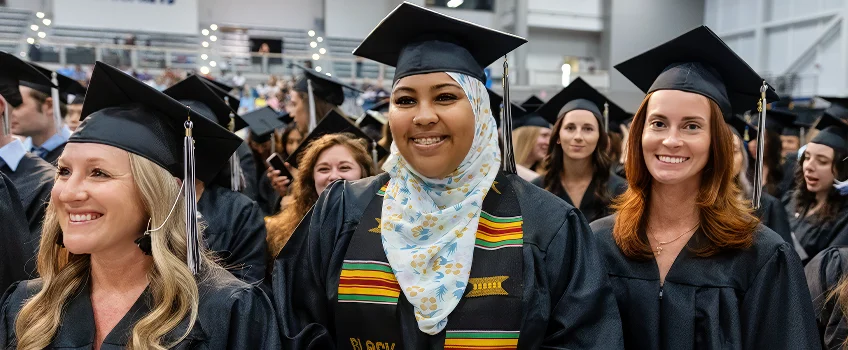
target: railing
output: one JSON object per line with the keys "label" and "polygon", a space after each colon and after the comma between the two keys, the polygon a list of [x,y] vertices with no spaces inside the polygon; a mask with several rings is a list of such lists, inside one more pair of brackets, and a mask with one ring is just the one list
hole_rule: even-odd
{"label": "railing", "polygon": [[321,67],[322,71],[337,77],[333,69],[335,63],[342,62],[351,66],[346,76],[337,76],[342,79],[364,78],[377,79],[387,76],[387,66],[371,61],[358,61],[352,57],[334,57],[330,55],[321,55],[320,60],[313,60],[311,55],[243,53],[219,52],[203,49],[118,45],[102,43],[87,43],[41,42],[37,48],[17,41],[0,41],[0,43],[26,48],[25,56],[31,61],[65,66],[78,65],[90,65],[99,60],[114,66],[136,70],[177,68],[175,69],[200,70],[205,66],[212,74],[224,71],[236,71],[246,73],[260,73],[280,75],[289,75],[293,73],[291,63],[303,64],[310,61],[314,67]]}

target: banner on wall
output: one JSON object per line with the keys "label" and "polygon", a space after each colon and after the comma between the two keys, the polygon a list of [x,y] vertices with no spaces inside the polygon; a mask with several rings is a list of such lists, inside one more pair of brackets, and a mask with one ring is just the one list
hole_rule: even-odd
{"label": "banner on wall", "polygon": [[129,31],[140,31],[179,34],[196,34],[199,28],[198,19],[198,0],[62,0],[54,2],[54,22],[56,26]]}

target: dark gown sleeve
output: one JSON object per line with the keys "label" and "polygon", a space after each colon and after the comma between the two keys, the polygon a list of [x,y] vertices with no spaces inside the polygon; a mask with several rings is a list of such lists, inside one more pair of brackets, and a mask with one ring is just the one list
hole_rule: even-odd
{"label": "dark gown sleeve", "polygon": [[775,231],[786,242],[792,243],[791,232],[789,221],[789,217],[783,205],[774,197],[765,193],[763,193],[761,208],[757,210],[757,215],[761,220],[763,225]]}
{"label": "dark gown sleeve", "polygon": [[258,188],[257,199],[256,201],[259,205],[262,212],[263,216],[268,216],[276,214],[280,209],[280,203],[281,197],[272,186],[270,180],[265,174],[265,167],[259,173],[257,186]]}
{"label": "dark gown sleeve", "polygon": [[279,328],[274,315],[274,310],[268,297],[257,287],[251,287],[235,293],[232,297],[233,301],[230,313],[230,323],[226,346],[220,345],[211,348],[232,349],[275,349],[288,349],[282,346],[279,336]]}
{"label": "dark gown sleeve", "polygon": [[829,295],[838,285],[848,266],[845,261],[848,256],[848,247],[832,247],[821,252],[808,263],[805,269],[807,277],[807,282],[816,312],[817,323],[820,338],[825,349],[840,349],[848,336],[848,322],[835,299],[830,299]]}
{"label": "dark gown sleeve", "polygon": [[805,282],[804,272],[799,258],[788,243],[782,243],[759,269],[742,299],[740,311],[744,349],[820,349],[820,346],[810,294]]}
{"label": "dark gown sleeve", "polygon": [[552,314],[542,346],[547,349],[623,349],[623,333],[617,305],[609,283],[606,271],[592,232],[587,222],[577,210],[572,208],[566,215],[565,220],[547,249],[546,261],[539,265],[547,267],[544,273],[552,277],[551,300],[554,304]]}
{"label": "dark gown sleeve", "polygon": [[232,216],[232,226],[228,233],[233,235],[230,247],[231,253],[226,263],[233,268],[229,270],[238,278],[249,283],[256,283],[265,278],[268,258],[268,250],[266,238],[267,234],[264,219],[257,204],[252,201],[244,206],[239,214]]}
{"label": "dark gown sleeve", "polygon": [[243,142],[237,149],[236,153],[239,158],[240,163],[246,184],[246,186],[242,193],[252,200],[257,202],[258,196],[258,183],[256,175],[257,173],[257,165],[255,162],[252,152],[246,142]]}
{"label": "dark gown sleeve", "polygon": [[275,259],[272,278],[273,290],[273,300],[286,349],[335,349],[334,336],[328,328],[334,324],[332,306],[328,300],[327,277],[329,267],[333,264],[341,266],[345,251],[336,251],[337,247],[346,245],[337,242],[345,221],[344,202],[344,181],[336,181],[322,193],[316,204],[303,219],[292,235],[289,241]]}
{"label": "dark gown sleeve", "polygon": [[25,262],[29,256],[26,240],[30,233],[20,198],[16,189],[9,178],[0,173],[0,217],[3,221],[0,225],[0,290],[4,290],[14,282],[29,278]]}
{"label": "dark gown sleeve", "polygon": [[848,246],[848,204],[841,207],[832,222],[832,225],[830,229],[830,236],[832,238],[828,246]]}

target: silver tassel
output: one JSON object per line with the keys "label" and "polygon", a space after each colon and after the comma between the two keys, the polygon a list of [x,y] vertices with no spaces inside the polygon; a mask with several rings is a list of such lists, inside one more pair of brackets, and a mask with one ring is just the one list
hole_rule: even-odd
{"label": "silver tassel", "polygon": [[[230,158],[230,178],[231,182],[230,189],[233,191],[243,191],[246,187],[246,181],[244,177],[243,171],[240,165],[240,160],[238,156],[238,152],[236,150]],[[235,116],[232,110],[231,110],[229,115],[230,119],[228,127],[229,132],[234,132],[235,124]],[[225,96],[225,102],[229,107],[229,98]]]}
{"label": "silver tassel", "polygon": [[184,142],[184,177],[183,182],[185,197],[185,206],[187,258],[187,264],[192,274],[197,275],[201,262],[201,252],[199,240],[197,202],[195,163],[194,143],[192,134],[193,124],[189,118],[184,124],[186,131]]}
{"label": "silver tassel", "polygon": [[[59,98],[59,92],[58,88],[54,87],[51,90],[51,95],[53,102],[53,107],[54,121],[57,133],[60,133],[63,123],[63,117],[61,114],[60,104],[61,102]],[[58,86],[58,78],[56,72],[52,72],[51,80],[54,86]]]}
{"label": "silver tassel", "polygon": [[11,107],[6,99],[2,96],[0,96],[0,100],[4,101],[3,102],[4,107],[3,114],[4,114],[3,121],[3,128],[2,126],[3,134],[1,135],[7,135],[7,136],[11,135],[10,120],[9,116]]}
{"label": "silver tassel", "polygon": [[758,103],[758,110],[760,117],[758,123],[757,137],[758,141],[757,146],[757,158],[755,167],[754,184],[752,199],[752,205],[754,209],[760,209],[763,187],[763,162],[766,127],[766,107],[767,103],[766,96],[767,86],[764,80],[760,89],[761,97],[760,101]]}
{"label": "silver tassel", "polygon": [[372,140],[372,145],[371,143],[372,148],[371,153],[373,162],[375,169],[379,168],[378,164],[379,162],[377,148],[378,147],[377,142]]}
{"label": "silver tassel", "polygon": [[503,103],[501,117],[503,148],[502,152],[503,162],[503,171],[510,174],[517,174],[515,159],[513,154],[512,135],[512,126],[511,103],[509,88],[509,82],[508,63],[505,56],[503,66],[504,71],[503,76],[503,88],[504,92],[503,97]]}
{"label": "silver tassel", "polygon": [[310,116],[308,128],[308,132],[311,133],[317,125],[317,120],[314,96],[312,84],[310,79],[307,79],[307,85],[309,104],[309,112]]}
{"label": "silver tassel", "polygon": [[609,104],[608,102],[604,102],[604,109],[603,113],[604,121],[604,128],[606,132],[609,132]]}

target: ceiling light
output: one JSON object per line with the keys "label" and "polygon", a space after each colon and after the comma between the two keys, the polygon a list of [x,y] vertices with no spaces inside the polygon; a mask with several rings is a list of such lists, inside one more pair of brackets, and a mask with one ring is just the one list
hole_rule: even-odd
{"label": "ceiling light", "polygon": [[205,75],[209,74],[209,70],[210,71],[208,67],[204,66],[200,68],[200,72]]}
{"label": "ceiling light", "polygon": [[315,69],[317,72],[321,72],[322,71],[322,67],[320,66],[316,66]]}
{"label": "ceiling light", "polygon": [[326,76],[332,76],[331,73],[328,72],[324,74],[328,75]]}
{"label": "ceiling light", "polygon": [[50,19],[45,19],[44,18],[43,23],[45,26],[50,26],[52,22]]}
{"label": "ceiling light", "polygon": [[209,31],[208,29],[204,29],[201,31],[202,35],[206,36],[209,35]]}
{"label": "ceiling light", "polygon": [[212,24],[211,26],[210,24],[210,29],[214,31],[215,31],[219,28],[218,27],[216,24]]}
{"label": "ceiling light", "polygon": [[46,33],[44,32],[39,32],[38,35],[38,37],[43,39],[44,38],[46,37]]}
{"label": "ceiling light", "polygon": [[211,35],[210,38],[210,40],[214,42],[217,41],[217,36],[213,35]]}
{"label": "ceiling light", "polygon": [[311,48],[315,48],[317,47],[317,43],[315,41],[311,41],[313,42],[309,42],[311,43],[309,44]]}
{"label": "ceiling light", "polygon": [[20,52],[20,56],[22,57],[26,57],[27,55],[27,53],[25,52]]}
{"label": "ceiling light", "polygon": [[208,55],[206,54],[201,54],[201,56],[200,56],[202,60],[206,60],[208,59]]}
{"label": "ceiling light", "polygon": [[207,41],[203,41],[201,45],[205,48],[209,46],[209,43]]}
{"label": "ceiling light", "polygon": [[37,12],[36,15],[39,19],[44,18],[45,14],[42,12]]}
{"label": "ceiling light", "polygon": [[212,67],[216,67],[217,63],[214,61],[210,61],[209,64]]}
{"label": "ceiling light", "polygon": [[319,51],[320,54],[326,54],[326,49],[324,48],[320,48]]}
{"label": "ceiling light", "polygon": [[35,43],[35,39],[30,37],[31,38],[27,38],[27,43],[29,44],[33,44]]}
{"label": "ceiling light", "polygon": [[323,42],[323,38],[322,37],[318,37],[317,40],[319,42]]}
{"label": "ceiling light", "polygon": [[309,30],[308,33],[309,37],[314,37],[315,35],[315,31],[313,30]]}
{"label": "ceiling light", "polygon": [[313,54],[312,57],[313,60],[319,60],[320,56],[320,55],[316,53],[317,54]]}
{"label": "ceiling light", "polygon": [[39,27],[39,26],[34,24],[30,26],[31,30],[36,31],[38,31]]}

